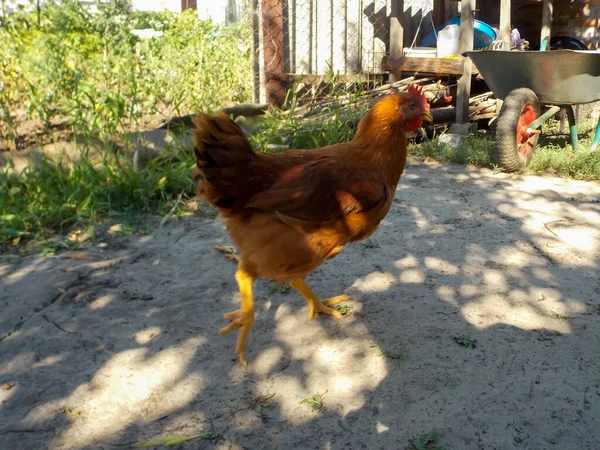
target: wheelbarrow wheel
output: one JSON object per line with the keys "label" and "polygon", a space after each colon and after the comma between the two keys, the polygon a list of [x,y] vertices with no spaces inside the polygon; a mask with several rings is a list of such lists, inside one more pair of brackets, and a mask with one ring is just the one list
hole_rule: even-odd
{"label": "wheelbarrow wheel", "polygon": [[530,161],[539,137],[539,134],[528,134],[526,130],[528,125],[540,116],[539,102],[535,93],[527,88],[520,88],[511,91],[504,101],[497,122],[496,136],[498,165],[508,172],[515,172],[526,166]]}

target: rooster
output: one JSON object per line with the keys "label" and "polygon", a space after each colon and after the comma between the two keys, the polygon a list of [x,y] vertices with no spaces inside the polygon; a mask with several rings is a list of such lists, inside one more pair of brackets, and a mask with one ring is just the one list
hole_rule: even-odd
{"label": "rooster", "polygon": [[206,199],[219,210],[231,238],[240,251],[238,268],[235,275],[241,295],[241,309],[224,314],[224,318],[232,321],[218,332],[223,335],[238,329],[236,352],[242,365],[246,367],[246,341],[254,322],[253,282],[259,277],[287,283],[307,300],[309,320],[319,313],[341,318],[341,314],[332,308],[336,303],[350,299],[345,294],[322,301],[306,283],[305,277],[328,259],[335,257],[347,243],[365,239],[372,234],[389,211],[397,185],[405,168],[407,155],[407,133],[420,128],[425,120],[432,121],[427,100],[421,89],[412,85],[407,91],[389,94],[376,103],[359,122],[355,136],[351,141],[310,150],[291,150],[276,154],[255,152],[240,127],[222,112],[212,115],[201,113],[194,120],[195,153],[196,165],[194,178],[198,179],[197,194]]}

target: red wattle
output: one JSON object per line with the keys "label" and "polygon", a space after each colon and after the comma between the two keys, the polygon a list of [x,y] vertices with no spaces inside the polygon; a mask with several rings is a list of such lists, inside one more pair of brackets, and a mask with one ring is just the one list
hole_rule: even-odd
{"label": "red wattle", "polygon": [[423,123],[423,119],[421,117],[417,117],[406,121],[406,123],[405,127],[406,131],[411,132],[416,130],[421,127]]}

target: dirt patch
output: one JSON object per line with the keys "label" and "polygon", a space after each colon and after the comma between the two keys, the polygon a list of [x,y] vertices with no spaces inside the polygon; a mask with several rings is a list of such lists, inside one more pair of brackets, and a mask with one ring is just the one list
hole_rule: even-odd
{"label": "dirt patch", "polygon": [[[12,141],[0,138],[0,152],[23,151],[33,148],[47,145],[58,142],[66,142],[74,140],[73,128],[68,118],[56,115],[52,117],[46,128],[42,120],[28,118],[25,109],[13,114],[12,118],[16,127],[15,131],[16,135]],[[155,108],[156,113],[143,115],[134,119],[121,118],[121,130],[136,130],[142,132],[156,129],[178,116],[171,107],[160,105]]]}
{"label": "dirt patch", "polygon": [[182,448],[399,448],[437,428],[438,445],[446,449],[561,449],[600,448],[600,382],[597,375],[600,362],[600,206],[600,184],[530,176],[510,176],[455,166],[412,162],[401,181],[393,207],[376,234],[364,243],[352,245],[309,277],[309,284],[323,297],[346,293],[353,297],[340,321],[324,316],[308,322],[306,303],[297,293],[260,280],[255,285],[257,320],[248,342],[249,369],[244,370],[234,361],[235,336],[215,336],[225,322],[221,316],[239,305],[234,264],[214,248],[231,242],[219,223],[211,219],[188,218],[156,227],[149,234],[117,237],[83,251],[85,257],[9,258],[0,265],[0,448],[101,449],[176,436],[203,435],[183,444]]}

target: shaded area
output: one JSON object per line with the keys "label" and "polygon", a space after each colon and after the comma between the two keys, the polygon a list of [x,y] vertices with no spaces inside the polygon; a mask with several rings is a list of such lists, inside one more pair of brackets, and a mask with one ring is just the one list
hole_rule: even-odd
{"label": "shaded area", "polygon": [[[190,218],[158,229],[148,236],[113,238],[105,250],[90,249],[87,261],[58,258],[12,259],[0,264],[0,386],[0,448],[106,449],[133,442],[213,431],[221,436],[215,441],[194,440],[182,446],[189,448],[402,448],[410,439],[438,428],[440,446],[456,449],[503,448],[552,449],[599,447],[600,386],[596,372],[600,359],[600,282],[599,184],[529,176],[511,176],[450,165],[429,165],[412,161],[401,180],[393,207],[376,234],[363,243],[351,245],[307,279],[316,292],[325,297],[345,292],[353,296],[352,309],[340,322],[325,316],[309,323],[305,301],[297,294],[261,281],[255,285],[257,320],[248,342],[248,372],[234,363],[235,336],[217,337],[216,332],[225,323],[221,316],[239,302],[232,264],[213,248],[229,241],[217,221]],[[273,406],[258,414],[247,407],[257,395],[275,393]],[[321,414],[299,403],[304,398],[328,390]],[[451,339],[458,333],[477,340],[476,348],[462,348]],[[392,359],[378,356],[377,342],[390,353],[408,352],[406,358]]]}

